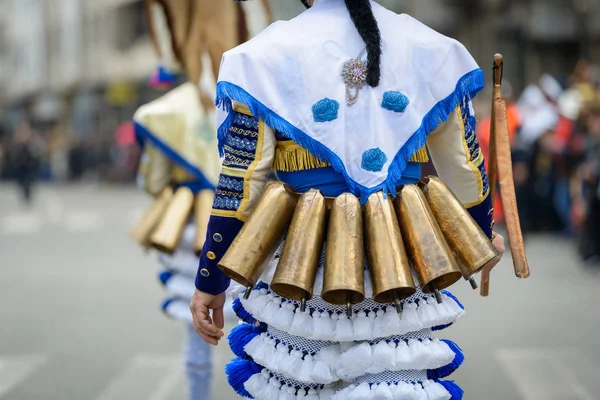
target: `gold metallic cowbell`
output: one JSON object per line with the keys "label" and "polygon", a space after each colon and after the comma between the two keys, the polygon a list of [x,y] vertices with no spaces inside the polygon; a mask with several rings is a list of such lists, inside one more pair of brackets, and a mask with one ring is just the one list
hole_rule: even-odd
{"label": "gold metallic cowbell", "polygon": [[151,247],[150,238],[157,225],[158,225],[173,196],[173,191],[171,187],[167,187],[161,191],[159,195],[148,209],[132,228],[130,232],[130,236],[143,247],[147,249]]}
{"label": "gold metallic cowbell", "polygon": [[331,206],[326,243],[323,290],[321,296],[326,302],[336,305],[347,305],[349,314],[351,311],[351,305],[359,303],[364,300],[365,295],[364,282],[364,252],[362,208],[359,199],[349,193],[344,193],[335,199]]}
{"label": "gold metallic cowbell", "polygon": [[188,187],[180,187],[175,193],[166,210],[158,226],[151,236],[151,243],[154,248],[161,252],[169,254],[173,254],[180,240],[193,208],[194,198],[193,192]]}
{"label": "gold metallic cowbell", "polygon": [[312,189],[301,195],[297,203],[278,264],[271,285],[271,289],[280,296],[301,302],[301,311],[305,310],[306,301],[311,298],[319,262],[321,257],[324,235],[326,227],[327,207],[325,199],[319,190]]}
{"label": "gold metallic cowbell", "polygon": [[290,187],[280,182],[272,182],[266,187],[253,212],[236,237],[227,251],[218,263],[219,269],[232,279],[247,288],[245,296],[247,298],[281,242],[292,218],[297,201]]}
{"label": "gold metallic cowbell", "polygon": [[459,280],[462,276],[455,259],[433,214],[421,189],[416,185],[411,184],[403,187],[400,194],[395,201],[395,205],[399,219],[404,241],[409,258],[419,280],[423,293],[435,293],[438,304],[443,300],[439,291],[450,286]]}
{"label": "gold metallic cowbell", "polygon": [[369,197],[364,207],[365,231],[367,256],[373,288],[373,297],[376,302],[383,303],[395,302],[399,313],[401,312],[400,301],[414,294],[416,290],[408,259],[403,242],[400,228],[391,198],[386,196],[380,190]]}
{"label": "gold metallic cowbell", "polygon": [[194,250],[196,255],[199,256],[205,243],[208,227],[208,223],[210,218],[214,197],[214,190],[206,189],[199,192],[196,196],[194,204],[194,214],[196,233],[196,238],[194,244]]}
{"label": "gold metallic cowbell", "polygon": [[478,287],[472,276],[479,272],[499,254],[490,240],[471,216],[456,196],[440,178],[433,176],[426,178],[419,184],[425,196],[439,226],[449,246],[455,256],[464,278],[470,281],[474,290]]}

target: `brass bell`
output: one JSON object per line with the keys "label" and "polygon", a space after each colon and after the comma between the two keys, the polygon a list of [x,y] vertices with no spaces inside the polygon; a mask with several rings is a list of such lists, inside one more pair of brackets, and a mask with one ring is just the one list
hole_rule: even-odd
{"label": "brass bell", "polygon": [[173,188],[168,187],[163,189],[155,200],[140,219],[136,223],[132,228],[130,232],[130,236],[143,247],[147,249],[151,246],[150,237],[154,230],[159,223],[173,195]]}
{"label": "brass bell", "polygon": [[434,176],[428,176],[419,184],[444,235],[447,242],[455,256],[464,278],[469,281],[474,290],[478,287],[472,275],[477,274],[491,261],[497,257],[498,253],[490,240],[482,230],[449,187],[440,179]]}
{"label": "brass bell", "polygon": [[286,238],[279,262],[271,284],[271,289],[280,296],[301,302],[301,311],[305,310],[307,300],[311,298],[317,271],[322,252],[322,248],[325,230],[327,211],[326,201],[320,191],[313,189],[301,195],[298,201]]}
{"label": "brass bell", "polygon": [[435,219],[424,195],[417,185],[407,185],[402,188],[400,195],[395,201],[395,205],[399,218],[407,253],[421,285],[423,292],[435,294],[438,303],[443,302],[439,290],[449,287],[461,278],[462,274],[438,224]]}
{"label": "brass bell", "polygon": [[364,285],[364,254],[362,209],[359,199],[349,193],[344,193],[335,199],[331,206],[327,236],[325,255],[324,280],[321,296],[328,303],[338,305],[346,305],[350,317],[352,312],[352,305],[362,302],[365,296]]}
{"label": "brass bell", "polygon": [[151,236],[151,243],[154,248],[161,252],[169,254],[173,254],[180,240],[193,208],[194,196],[192,190],[186,187],[180,187],[175,193],[166,210],[158,226]]}
{"label": "brass bell", "polygon": [[292,218],[297,201],[290,187],[280,182],[273,182],[268,184],[251,215],[219,262],[218,267],[230,278],[247,288],[245,295],[246,299],[260,277],[280,244]]}
{"label": "brass bell", "polygon": [[398,314],[402,311],[400,300],[407,298],[414,294],[416,290],[407,254],[403,243],[401,231],[391,198],[385,196],[383,192],[379,191],[370,196],[364,206],[366,244],[367,255],[373,288],[373,299],[379,303],[388,303],[395,302]]}
{"label": "brass bell", "polygon": [[208,223],[210,218],[214,197],[214,190],[206,189],[201,191],[196,195],[194,207],[194,214],[196,233],[196,238],[194,244],[194,252],[199,256],[205,243],[208,227]]}

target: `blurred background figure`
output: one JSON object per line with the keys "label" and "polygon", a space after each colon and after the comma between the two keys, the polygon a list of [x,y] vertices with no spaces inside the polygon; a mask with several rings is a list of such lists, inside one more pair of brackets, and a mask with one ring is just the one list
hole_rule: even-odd
{"label": "blurred background figure", "polygon": [[42,154],[42,145],[32,131],[31,128],[27,122],[22,122],[17,129],[11,154],[14,176],[20,190],[25,205],[29,206],[32,200],[32,188],[40,173],[40,165]]}
{"label": "blurred background figure", "polygon": [[[212,375],[212,358],[210,346],[199,337],[193,329],[189,303],[194,291],[194,281],[198,264],[198,255],[202,248],[221,164],[216,141],[217,129],[213,104],[220,61],[224,52],[243,42],[266,27],[270,17],[268,3],[215,2],[211,0],[147,0],[147,7],[151,36],[161,63],[149,82],[153,87],[163,89],[180,82],[178,75],[183,73],[187,82],[180,84],[159,98],[140,107],[134,114],[134,123],[124,122],[115,133],[119,151],[114,154],[132,161],[130,149],[136,140],[142,145],[142,157],[138,172],[138,185],[155,198],[155,202],[133,229],[132,236],[145,248],[153,247],[159,254],[158,259],[162,267],[158,275],[169,297],[161,304],[164,314],[185,323],[187,339],[184,348],[184,362],[188,383],[189,400],[207,400],[211,399]],[[151,212],[159,207],[161,211]]]}

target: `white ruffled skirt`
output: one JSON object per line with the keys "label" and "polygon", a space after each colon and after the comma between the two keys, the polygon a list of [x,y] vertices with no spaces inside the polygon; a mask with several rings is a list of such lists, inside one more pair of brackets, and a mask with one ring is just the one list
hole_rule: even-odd
{"label": "white ruffled skirt", "polygon": [[279,250],[275,255],[262,279],[248,299],[243,299],[243,287],[237,286],[231,291],[235,299],[233,307],[241,322],[229,335],[229,343],[237,357],[226,368],[230,385],[243,397],[265,400],[339,400],[343,399],[356,400],[458,400],[462,398],[462,390],[453,382],[440,380],[456,370],[464,360],[461,349],[451,341],[434,338],[432,332],[441,330],[453,323],[465,313],[463,307],[453,295],[442,290],[443,303],[439,305],[433,296],[419,290],[411,297],[403,301],[403,312],[400,317],[393,304],[383,305],[373,301],[369,273],[365,274],[366,299],[353,307],[353,317],[347,318],[345,307],[328,304],[319,296],[322,288],[322,264],[318,272],[313,298],[307,302],[306,312],[300,312],[300,303],[279,296],[270,290],[269,285],[279,259]]}

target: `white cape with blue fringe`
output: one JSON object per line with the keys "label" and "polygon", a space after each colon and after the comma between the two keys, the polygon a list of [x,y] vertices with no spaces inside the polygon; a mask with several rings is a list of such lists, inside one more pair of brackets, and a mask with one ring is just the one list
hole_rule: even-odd
{"label": "white cape with blue fringe", "polygon": [[[372,7],[382,35],[381,81],[378,87],[366,86],[360,90],[357,103],[351,107],[346,106],[345,87],[341,72],[346,61],[359,57],[366,61],[365,45],[350,19],[344,0],[316,0],[314,6],[291,21],[275,23],[250,41],[224,54],[220,70],[216,102],[221,108],[219,138],[222,146],[228,128],[226,119],[233,101],[242,102],[269,126],[285,134],[319,158],[329,161],[335,169],[343,174],[353,192],[362,197],[379,190],[394,193],[408,161],[415,152],[424,145],[428,134],[447,119],[449,114],[484,87],[483,74],[470,54],[460,43],[436,32],[406,14],[397,15],[372,1]],[[327,122],[315,122],[312,109],[314,104],[325,98],[339,102],[337,118]],[[382,107],[382,98],[386,91],[402,92],[410,102],[405,112],[394,112]],[[363,168],[362,155],[370,149],[380,149],[386,160],[379,172]]]}

